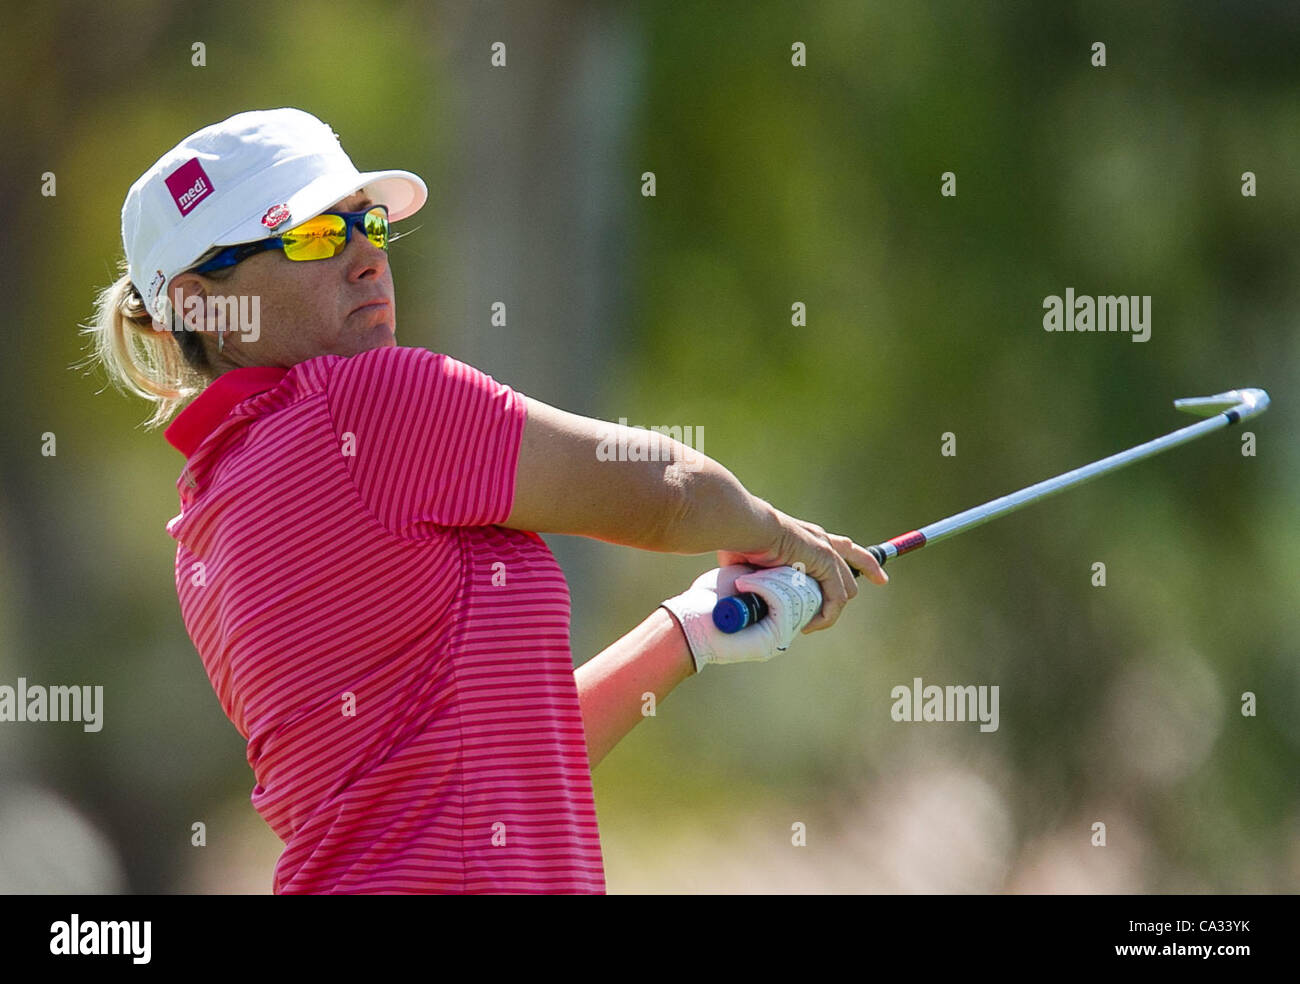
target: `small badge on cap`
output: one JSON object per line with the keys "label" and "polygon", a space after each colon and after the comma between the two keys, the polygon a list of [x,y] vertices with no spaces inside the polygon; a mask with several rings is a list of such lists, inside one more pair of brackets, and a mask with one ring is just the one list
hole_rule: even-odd
{"label": "small badge on cap", "polygon": [[289,220],[291,213],[286,203],[280,203],[270,207],[260,221],[268,230],[274,230]]}

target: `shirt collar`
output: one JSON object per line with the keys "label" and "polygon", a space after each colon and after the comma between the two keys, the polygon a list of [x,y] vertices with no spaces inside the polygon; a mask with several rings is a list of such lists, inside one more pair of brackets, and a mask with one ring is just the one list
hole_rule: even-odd
{"label": "shirt collar", "polygon": [[188,459],[237,404],[258,393],[274,388],[289,371],[283,367],[257,366],[228,370],[217,377],[186,407],[164,431],[164,438]]}

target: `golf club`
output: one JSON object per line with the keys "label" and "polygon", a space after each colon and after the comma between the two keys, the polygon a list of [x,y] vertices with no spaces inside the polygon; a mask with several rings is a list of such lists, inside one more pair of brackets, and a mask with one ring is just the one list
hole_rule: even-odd
{"label": "golf club", "polygon": [[[973,528],[1047,497],[1209,433],[1263,413],[1269,405],[1269,395],[1261,388],[1228,391],[1211,396],[1174,400],[1174,408],[1194,415],[1210,418],[1087,465],[1075,469],[867,548],[883,568],[887,560]],[[745,592],[719,600],[713,611],[714,624],[723,632],[734,633],[765,617],[768,607],[756,593]],[[862,573],[850,565],[856,578]]]}

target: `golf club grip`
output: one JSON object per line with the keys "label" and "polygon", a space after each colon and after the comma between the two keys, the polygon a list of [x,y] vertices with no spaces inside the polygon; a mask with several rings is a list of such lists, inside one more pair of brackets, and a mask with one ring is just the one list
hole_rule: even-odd
{"label": "golf club grip", "polygon": [[[720,599],[715,606],[713,613],[714,624],[719,630],[729,634],[739,631],[765,618],[768,613],[768,608],[761,596],[753,592],[741,592],[735,595]],[[872,546],[867,549],[883,568],[888,555],[878,546]],[[860,577],[862,572],[850,564],[849,566],[855,578]]]}

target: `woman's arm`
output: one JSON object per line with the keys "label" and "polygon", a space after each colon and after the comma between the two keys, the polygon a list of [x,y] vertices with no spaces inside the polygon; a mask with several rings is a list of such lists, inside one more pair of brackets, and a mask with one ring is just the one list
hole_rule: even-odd
{"label": "woman's arm", "polygon": [[590,767],[594,768],[605,756],[644,716],[642,710],[648,701],[643,694],[652,693],[657,706],[679,683],[696,672],[684,634],[672,614],[661,606],[631,631],[577,669],[575,675],[583,719]]}
{"label": "woman's arm", "polygon": [[828,533],[819,526],[787,515],[748,491],[732,473],[713,459],[657,433],[658,460],[610,460],[609,450],[645,441],[650,432],[574,415],[526,397],[527,418],[519,453],[511,512],[501,525],[511,528],[585,536],[654,551],[690,555],[718,551],[719,565],[747,562],[761,567],[795,566],[817,581],[823,596],[822,610],[803,628],[804,634],[829,628],[858,590],[849,563],[879,585],[888,580],[871,553],[848,538]]}
{"label": "woman's arm", "polygon": [[[806,633],[829,627],[857,590],[846,559],[878,584],[887,579],[870,552],[848,539],[789,516],[747,491],[737,477],[716,461],[660,434],[658,461],[610,460],[607,450],[647,440],[647,432],[571,414],[525,396],[527,418],[519,456],[512,509],[503,527],[584,536],[655,551],[690,555],[718,551],[719,565],[752,561],[756,566],[799,565],[820,583],[824,600],[821,612],[802,630]],[[668,609],[658,608],[639,625],[575,671],[590,765],[592,769],[642,719],[647,692],[659,703],[696,668],[683,630]]]}

